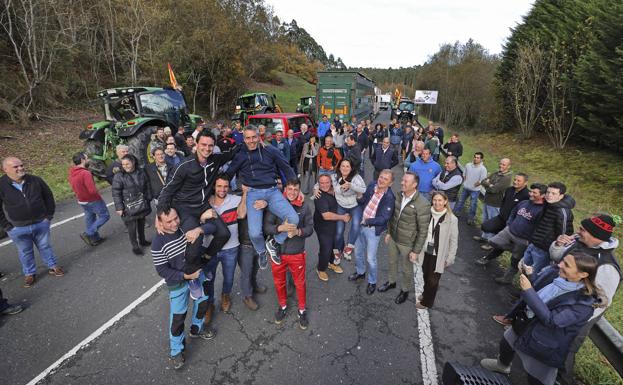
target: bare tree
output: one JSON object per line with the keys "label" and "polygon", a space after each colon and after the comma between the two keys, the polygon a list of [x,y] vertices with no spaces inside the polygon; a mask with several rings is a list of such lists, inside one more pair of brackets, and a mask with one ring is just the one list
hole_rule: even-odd
{"label": "bare tree", "polygon": [[514,114],[523,137],[528,138],[532,136],[535,126],[543,112],[543,99],[541,92],[546,76],[548,69],[546,52],[536,44],[529,44],[519,47],[514,74],[509,85],[512,97],[512,103],[514,110]]}
{"label": "bare tree", "polygon": [[551,142],[556,149],[563,149],[571,135],[576,121],[577,103],[574,98],[573,93],[573,82],[570,76],[570,72],[564,62],[557,58],[555,52],[551,55],[547,83],[548,101],[546,105],[546,109],[543,119],[543,124]]}

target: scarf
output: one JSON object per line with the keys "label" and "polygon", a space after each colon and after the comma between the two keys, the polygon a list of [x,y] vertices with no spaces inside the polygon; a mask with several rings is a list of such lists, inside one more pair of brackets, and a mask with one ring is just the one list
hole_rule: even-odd
{"label": "scarf", "polygon": [[[291,205],[299,207],[303,205],[303,195],[300,193],[298,197],[293,201],[289,201],[289,202]],[[286,199],[286,200],[288,199],[284,190],[283,195]]]}
{"label": "scarf", "polygon": [[[537,293],[540,299],[546,304],[555,298],[559,296],[570,292],[577,291],[583,288],[584,284],[581,282],[572,282],[560,277],[556,277],[554,281],[541,289]],[[534,316],[534,312],[527,306],[526,313],[530,319]]]}

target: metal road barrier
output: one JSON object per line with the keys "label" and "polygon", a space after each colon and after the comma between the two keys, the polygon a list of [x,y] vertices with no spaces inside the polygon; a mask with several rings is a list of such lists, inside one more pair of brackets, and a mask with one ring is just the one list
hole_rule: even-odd
{"label": "metal road barrier", "polygon": [[589,336],[593,342],[610,363],[623,379],[623,338],[619,332],[604,318],[602,316],[591,329]]}

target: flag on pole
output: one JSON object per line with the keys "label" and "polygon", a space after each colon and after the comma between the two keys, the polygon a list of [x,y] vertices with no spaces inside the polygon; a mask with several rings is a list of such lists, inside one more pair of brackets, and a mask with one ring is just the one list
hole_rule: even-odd
{"label": "flag on pole", "polygon": [[170,63],[167,63],[168,67],[168,70],[170,81],[171,86],[175,89],[177,89],[179,88],[179,84],[177,82],[171,66]]}

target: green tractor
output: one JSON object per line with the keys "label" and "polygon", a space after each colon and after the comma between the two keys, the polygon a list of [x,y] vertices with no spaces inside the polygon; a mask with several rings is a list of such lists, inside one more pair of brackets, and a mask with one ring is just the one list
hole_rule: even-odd
{"label": "green tractor", "polygon": [[203,121],[199,115],[189,114],[184,95],[178,90],[168,87],[124,87],[109,89],[98,92],[98,103],[103,105],[105,119],[88,125],[86,130],[80,133],[80,139],[85,140],[85,150],[90,160],[90,170],[98,177],[105,177],[106,165],[116,158],[115,149],[116,145],[123,143],[129,145],[129,152],[137,157],[140,166],[144,167],[151,158],[150,143],[157,127],[169,126],[174,134],[179,127],[184,125],[186,133],[193,131],[198,123]]}
{"label": "green tractor", "polygon": [[275,103],[276,95],[269,95],[265,93],[250,93],[239,96],[236,102],[236,106],[234,114],[231,119],[234,121],[239,121],[244,125],[248,117],[255,114],[274,113],[279,113],[283,112],[282,108],[277,104]]}
{"label": "green tractor", "polygon": [[314,96],[306,96],[300,98],[300,102],[297,105],[296,112],[304,113],[309,114],[311,118],[316,116],[316,97]]}

